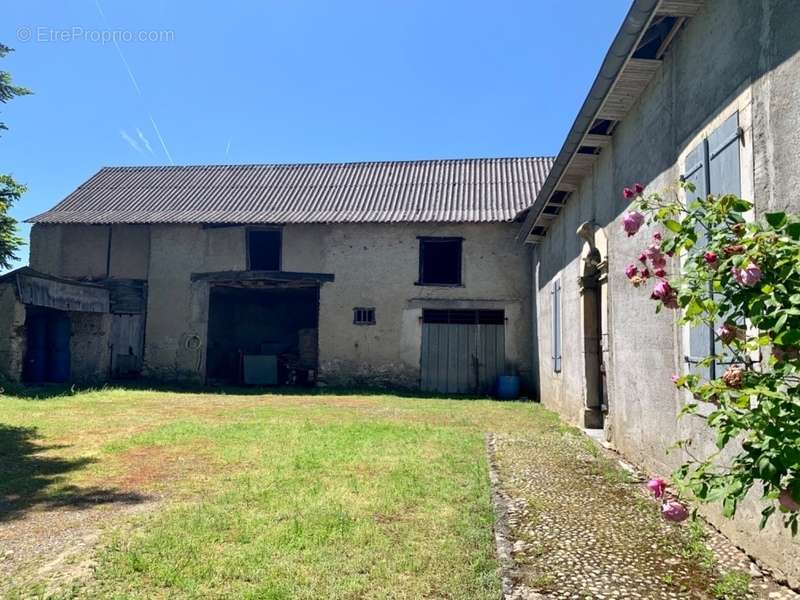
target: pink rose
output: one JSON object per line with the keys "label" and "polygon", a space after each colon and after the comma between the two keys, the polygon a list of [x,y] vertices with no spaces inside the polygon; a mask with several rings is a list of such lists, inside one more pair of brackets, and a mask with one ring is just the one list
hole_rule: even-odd
{"label": "pink rose", "polygon": [[653,291],[651,297],[652,299],[663,300],[667,297],[673,293],[673,291],[670,285],[667,281],[662,280],[657,282],[654,286]]}
{"label": "pink rose", "polygon": [[622,221],[624,231],[627,233],[628,237],[635,235],[644,223],[645,217],[640,213],[635,211],[631,211],[624,214]]}
{"label": "pink rose", "polygon": [[666,276],[666,272],[664,268],[659,268],[655,270],[654,275],[657,277],[662,278]]}
{"label": "pink rose", "polygon": [[744,369],[734,365],[729,367],[722,376],[722,378],[726,385],[731,388],[740,388],[744,382]]}
{"label": "pink rose", "polygon": [[740,244],[732,245],[723,248],[724,253],[729,256],[731,256],[735,254],[739,254],[744,253],[745,249],[744,245]]}
{"label": "pink rose", "polygon": [[660,248],[658,244],[651,244],[645,249],[644,254],[648,259],[653,260],[653,258],[662,256]]}
{"label": "pink rose", "polygon": [[780,362],[788,360],[797,360],[800,356],[800,352],[797,347],[790,346],[786,347],[772,346],[772,354],[776,360]]}
{"label": "pink rose", "polygon": [[635,194],[633,190],[627,187],[626,186],[623,190],[623,195],[625,199],[631,199],[635,197]]}
{"label": "pink rose", "polygon": [[722,342],[726,344],[730,344],[736,338],[741,336],[741,332],[737,326],[727,323],[725,323],[717,329],[716,333]]}
{"label": "pink rose", "polygon": [[680,376],[676,374],[673,374],[671,377],[672,383],[676,385],[677,385],[680,378]]}
{"label": "pink rose", "polygon": [[650,273],[648,269],[647,268],[643,268],[640,274],[643,279],[645,280],[649,278],[650,277]]}
{"label": "pink rose", "polygon": [[640,194],[644,191],[644,187],[643,185],[639,183],[635,183],[634,186],[634,191],[636,194]]}
{"label": "pink rose", "polygon": [[662,234],[659,232],[655,232],[652,236],[655,241],[659,241],[659,243],[662,239]]}
{"label": "pink rose", "polygon": [[662,279],[655,284],[652,292],[650,298],[654,300],[660,300],[666,307],[674,309],[679,308],[675,291],[666,280]]}
{"label": "pink rose", "polygon": [[715,266],[718,260],[718,257],[716,253],[712,251],[708,251],[704,253],[704,259],[709,266]]}
{"label": "pink rose", "polygon": [[795,512],[800,511],[800,504],[793,497],[791,493],[788,489],[785,489],[780,492],[779,497],[779,502],[782,507],[787,510],[791,512]]}
{"label": "pink rose", "polygon": [[632,264],[630,264],[625,268],[624,272],[627,278],[630,279],[637,275],[637,269],[636,265]]}
{"label": "pink rose", "polygon": [[672,294],[663,300],[664,305],[668,308],[673,309],[678,309],[679,306],[676,295]]}
{"label": "pink rose", "polygon": [[652,262],[653,267],[656,269],[664,268],[666,265],[666,260],[664,256],[661,252],[660,248],[658,244],[654,243],[647,247],[644,253],[648,259]]}
{"label": "pink rose", "polygon": [[680,522],[685,520],[690,515],[688,510],[682,503],[672,500],[663,503],[661,509],[662,515],[666,520],[674,522]]}
{"label": "pink rose", "polygon": [[763,274],[759,267],[755,263],[751,262],[744,268],[733,267],[732,274],[737,283],[744,287],[752,287],[762,279]]}
{"label": "pink rose", "polygon": [[643,252],[639,255],[638,259],[640,262],[645,263],[646,263],[647,259],[647,255]]}
{"label": "pink rose", "polygon": [[655,478],[650,480],[647,484],[647,488],[654,494],[655,498],[662,498],[667,485],[665,481],[659,478]]}

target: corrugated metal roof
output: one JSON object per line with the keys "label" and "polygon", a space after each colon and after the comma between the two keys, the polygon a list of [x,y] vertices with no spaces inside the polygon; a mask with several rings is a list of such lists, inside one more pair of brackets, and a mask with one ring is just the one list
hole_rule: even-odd
{"label": "corrugated metal roof", "polygon": [[513,220],[533,203],[553,162],[549,157],[505,158],[315,164],[110,167],[102,169],[52,209],[28,220],[33,223],[333,223],[358,222],[500,222]]}

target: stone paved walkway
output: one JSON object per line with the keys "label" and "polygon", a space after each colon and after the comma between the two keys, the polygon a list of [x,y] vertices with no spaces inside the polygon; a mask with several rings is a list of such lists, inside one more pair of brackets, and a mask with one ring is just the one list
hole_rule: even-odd
{"label": "stone paved walkway", "polygon": [[756,567],[725,538],[699,523],[670,524],[660,517],[657,504],[645,495],[642,482],[622,469],[581,433],[566,428],[530,437],[495,435],[488,439],[495,503],[500,517],[497,524],[498,551],[504,571],[504,597],[508,600],[545,599],[627,598],[648,600],[690,598],[737,600],[747,598],[796,599],[800,596],[762,576]]}

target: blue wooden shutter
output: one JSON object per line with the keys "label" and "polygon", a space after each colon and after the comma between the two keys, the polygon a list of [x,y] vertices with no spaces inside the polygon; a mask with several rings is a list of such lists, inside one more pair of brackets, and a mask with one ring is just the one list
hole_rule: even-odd
{"label": "blue wooden shutter", "polygon": [[[683,179],[695,185],[695,192],[691,193],[687,192],[687,204],[698,198],[705,198],[708,193],[708,175],[707,162],[708,148],[707,139],[703,141],[691,150],[686,157]],[[688,353],[685,358],[690,367],[691,372],[699,375],[704,379],[708,379],[711,375],[709,367],[700,367],[697,363],[711,354],[711,340],[709,326],[702,324],[696,327],[689,327],[689,344]],[[697,231],[698,236],[697,247],[706,244],[702,229]]]}
{"label": "blue wooden shutter", "polygon": [[716,195],[733,194],[737,196],[741,194],[740,159],[739,145],[740,135],[737,112],[728,119],[708,137],[710,182],[710,193]]}
{"label": "blue wooden shutter", "polygon": [[561,362],[562,358],[561,353],[561,291],[560,279],[554,281],[551,293],[552,301],[552,341],[551,346],[552,350],[553,368],[554,372],[561,372]]}
{"label": "blue wooden shutter", "polygon": [[[728,194],[741,195],[740,151],[739,145],[740,135],[738,113],[735,113],[713,132],[708,136],[710,193],[718,196]],[[724,352],[724,346],[715,338],[714,354],[726,354],[722,361],[729,363],[732,358],[729,354]],[[717,329],[726,320],[722,317],[715,325]],[[721,375],[720,368],[715,368],[716,376]],[[742,319],[734,319],[741,324],[745,321]]]}
{"label": "blue wooden shutter", "polygon": [[[687,195],[687,202],[711,194],[718,195],[731,194],[740,195],[741,188],[739,142],[741,135],[738,122],[738,113],[735,113],[698,145],[690,151],[686,158],[684,180],[693,183],[696,188],[695,193]],[[720,353],[724,350],[721,345],[715,338],[714,330],[722,324],[723,318],[713,326],[705,325],[691,328],[689,334],[689,352],[685,360],[692,366],[692,372],[698,374],[705,379],[716,377],[720,374],[716,362],[707,367],[697,367],[697,362],[710,355]],[[698,248],[705,244],[705,237],[703,231],[698,231]]]}

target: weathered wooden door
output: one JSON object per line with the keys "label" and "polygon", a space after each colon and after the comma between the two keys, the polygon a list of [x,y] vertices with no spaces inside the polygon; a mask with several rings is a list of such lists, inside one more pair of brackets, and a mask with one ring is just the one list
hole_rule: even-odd
{"label": "weathered wooden door", "polygon": [[421,361],[421,388],[425,391],[460,394],[475,393],[492,393],[498,377],[505,371],[505,349],[504,312],[496,310],[423,310]]}
{"label": "weathered wooden door", "polygon": [[117,378],[133,377],[141,373],[144,337],[144,314],[113,314],[111,318],[111,365],[112,377]]}

